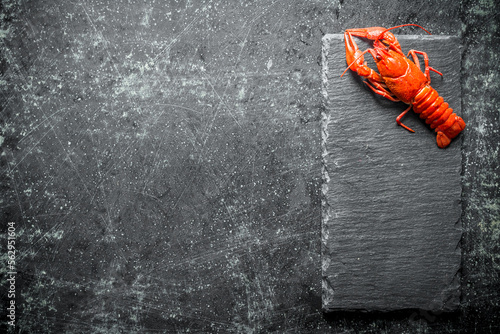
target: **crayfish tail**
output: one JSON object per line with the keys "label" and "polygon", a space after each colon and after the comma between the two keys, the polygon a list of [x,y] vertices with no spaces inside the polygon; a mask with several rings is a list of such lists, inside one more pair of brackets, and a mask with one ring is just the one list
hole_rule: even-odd
{"label": "crayfish tail", "polygon": [[442,97],[438,95],[437,91],[428,85],[423,87],[416,96],[413,103],[413,110],[420,115],[420,118],[425,120],[426,124],[429,124],[431,129],[435,129],[437,136],[436,138],[437,144],[440,148],[444,148],[448,146],[453,138],[455,138],[465,127],[465,123],[462,118],[458,116],[454,113],[452,108],[449,108],[449,104],[445,102]]}
{"label": "crayfish tail", "polygon": [[438,133],[437,131],[437,135],[436,139],[438,147],[443,148],[447,147],[451,142],[451,139],[446,136],[443,132],[439,131]]}
{"label": "crayfish tail", "polygon": [[452,123],[449,127],[445,127],[441,130],[436,128],[437,136],[437,143],[440,148],[444,148],[448,146],[453,138],[454,138],[464,129],[466,125],[462,118],[453,114],[450,118]]}

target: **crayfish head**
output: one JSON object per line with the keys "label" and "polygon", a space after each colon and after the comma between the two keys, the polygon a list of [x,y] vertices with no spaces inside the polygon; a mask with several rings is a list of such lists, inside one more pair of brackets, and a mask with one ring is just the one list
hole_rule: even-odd
{"label": "crayfish head", "polygon": [[399,53],[380,43],[379,45],[375,45],[374,49],[372,49],[370,53],[371,53],[376,63],[378,70],[382,77],[386,77],[395,78],[404,75],[408,69],[408,65],[404,56]]}

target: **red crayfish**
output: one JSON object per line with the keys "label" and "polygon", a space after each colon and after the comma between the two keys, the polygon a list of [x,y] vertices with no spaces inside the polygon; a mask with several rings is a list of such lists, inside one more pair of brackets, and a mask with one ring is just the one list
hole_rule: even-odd
{"label": "red crayfish", "polygon": [[[450,143],[465,127],[465,123],[461,117],[457,116],[449,106],[430,84],[430,70],[442,76],[441,73],[429,66],[429,59],[426,53],[421,51],[410,50],[408,56],[412,56],[413,62],[405,56],[397,39],[389,30],[405,26],[416,26],[431,34],[426,30],[417,24],[405,24],[389,28],[374,27],[355,29],[347,29],[344,34],[347,61],[348,67],[342,77],[349,68],[367,80],[363,81],[376,93],[392,101],[402,101],[410,106],[396,118],[397,124],[412,132],[415,132],[401,122],[402,117],[412,108],[437,134],[437,145],[441,148],[447,147]],[[354,40],[353,36],[365,38],[373,41],[373,48],[361,52]],[[367,66],[363,56],[367,51],[373,57],[378,69],[379,73]],[[424,74],[420,68],[420,63],[417,55],[422,55],[425,63]]]}

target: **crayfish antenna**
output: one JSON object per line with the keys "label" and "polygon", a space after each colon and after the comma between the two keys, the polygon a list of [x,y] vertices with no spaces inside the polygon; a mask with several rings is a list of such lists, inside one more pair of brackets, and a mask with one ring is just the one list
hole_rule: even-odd
{"label": "crayfish antenna", "polygon": [[417,24],[403,24],[401,25],[395,26],[388,28],[381,33],[377,38],[376,40],[378,40],[382,38],[382,37],[385,33],[386,32],[390,30],[407,26],[415,26],[423,30],[429,34],[429,35],[433,35],[430,32],[421,26]]}
{"label": "crayfish antenna", "polygon": [[429,70],[434,72],[441,76],[442,78],[443,76],[443,74],[435,69],[429,66]]}
{"label": "crayfish antenna", "polygon": [[342,78],[347,71],[349,70],[350,66],[348,66],[341,75],[340,77]]}

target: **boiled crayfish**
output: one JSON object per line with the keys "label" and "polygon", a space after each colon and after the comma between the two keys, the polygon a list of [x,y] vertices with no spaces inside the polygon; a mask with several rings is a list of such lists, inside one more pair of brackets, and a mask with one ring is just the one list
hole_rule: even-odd
{"label": "boiled crayfish", "polygon": [[[409,131],[415,132],[401,122],[402,117],[412,108],[437,134],[437,145],[441,148],[447,147],[450,143],[465,127],[465,123],[461,117],[457,116],[449,106],[430,84],[430,70],[442,76],[441,73],[429,66],[429,59],[426,53],[421,51],[410,50],[408,56],[412,56],[413,62],[405,56],[397,39],[389,30],[405,26],[416,26],[429,32],[417,24],[406,24],[390,28],[374,27],[355,29],[347,29],[344,35],[347,63],[349,68],[367,80],[363,81],[376,93],[392,101],[402,101],[410,106],[396,118],[397,123]],[[373,41],[373,47],[362,52],[354,41],[353,36],[365,38]],[[367,51],[373,57],[378,69],[379,73],[367,66],[363,56]],[[424,74],[420,68],[420,63],[417,55],[422,55],[425,63]]]}

